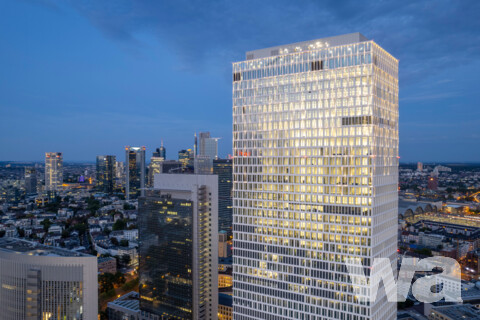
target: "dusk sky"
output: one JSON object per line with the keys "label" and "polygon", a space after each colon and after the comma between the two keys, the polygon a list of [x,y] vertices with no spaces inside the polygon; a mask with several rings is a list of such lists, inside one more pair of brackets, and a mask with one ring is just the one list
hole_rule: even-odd
{"label": "dusk sky", "polygon": [[0,151],[0,161],[23,161],[42,160],[45,152],[63,152],[65,161],[93,161],[98,154],[116,154],[119,160],[124,160],[124,146],[147,146],[147,159],[163,138],[169,159],[176,159],[178,150],[193,147],[193,132],[210,131],[214,137],[220,137],[219,147],[222,158],[231,152],[232,95],[230,63],[244,59],[246,51],[278,45],[355,32],[360,32],[377,43],[400,60],[400,161],[433,161],[480,162],[480,1],[291,1],[185,1],[181,0],[163,1],[116,0],[112,1],[0,1]]}

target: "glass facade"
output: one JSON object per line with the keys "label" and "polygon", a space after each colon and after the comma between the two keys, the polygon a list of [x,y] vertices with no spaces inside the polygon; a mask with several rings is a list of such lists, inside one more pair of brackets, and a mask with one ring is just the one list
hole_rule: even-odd
{"label": "glass facade", "polygon": [[63,180],[63,157],[62,153],[54,152],[47,152],[45,155],[45,191],[57,191],[62,188]]}
{"label": "glass facade", "polygon": [[218,222],[219,231],[224,230],[231,234],[232,230],[232,222],[233,218],[232,205],[232,198],[233,178],[232,173],[233,165],[232,160],[228,159],[219,159],[213,161],[213,174],[218,176],[218,189],[219,193],[218,196],[219,200],[218,207],[219,224]]}
{"label": "glass facade", "polygon": [[142,311],[172,319],[193,319],[192,313],[193,293],[193,207],[191,201],[174,199],[167,195],[157,195],[153,192],[145,197],[140,198],[138,219],[140,242],[140,307]]}
{"label": "glass facade", "polygon": [[116,156],[110,155],[101,155],[96,157],[96,186],[99,191],[106,193],[113,193],[115,185],[115,176]]}
{"label": "glass facade", "polygon": [[[344,263],[347,258],[357,259],[368,269],[376,257],[386,257],[395,262],[397,238],[398,124],[398,61],[376,44],[357,34],[330,38],[332,42],[319,40],[267,49],[247,54],[247,60],[233,64],[234,232],[234,318],[238,320],[269,319],[302,319],[309,320],[332,319],[357,320],[396,318],[396,304],[388,303],[382,294],[374,303],[363,303],[355,293]],[[371,288],[363,283],[362,292],[368,297]]]}
{"label": "glass facade", "polygon": [[145,147],[126,147],[126,189],[125,191],[127,199],[131,199],[136,198],[144,193],[145,183]]}

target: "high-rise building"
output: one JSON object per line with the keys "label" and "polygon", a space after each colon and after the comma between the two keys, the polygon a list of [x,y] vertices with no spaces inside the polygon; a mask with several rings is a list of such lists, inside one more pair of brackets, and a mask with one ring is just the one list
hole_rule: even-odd
{"label": "high-rise building", "polygon": [[62,153],[58,152],[47,152],[45,155],[45,191],[58,191],[61,189],[63,182],[63,157]]}
{"label": "high-rise building", "polygon": [[130,147],[128,146],[125,148],[126,152],[126,171],[126,185],[125,189],[126,199],[132,199],[144,194],[145,186],[145,147]]}
{"label": "high-rise building", "polygon": [[112,155],[99,155],[96,159],[96,186],[99,191],[106,193],[113,193],[115,187],[116,169],[116,156]]}
{"label": "high-rise building", "polygon": [[232,221],[233,217],[232,206],[232,189],[233,185],[232,168],[232,159],[218,159],[213,161],[213,174],[218,176],[219,202],[218,206],[219,216],[219,231],[222,230],[227,231],[230,235],[232,231]]}
{"label": "high-rise building", "polygon": [[417,171],[423,171],[423,163],[422,162],[418,162],[417,165]]}
{"label": "high-rise building", "polygon": [[295,319],[342,319],[359,320],[396,318],[396,303],[387,303],[385,291],[380,287],[377,299],[368,303],[360,297],[369,297],[371,290],[369,284],[359,285],[360,295],[352,284],[345,263],[350,257],[362,263],[368,280],[372,277],[371,267],[375,258],[386,257],[395,265],[397,238],[398,126],[398,61],[374,42],[357,33],[246,52],[246,60],[233,64],[234,232],[234,316],[235,320],[260,319]]}
{"label": "high-rise building", "polygon": [[153,157],[162,158],[165,160],[166,160],[166,149],[163,144],[163,139],[161,142],[161,146],[160,148],[156,148],[156,150],[157,151],[153,152]]}
{"label": "high-rise building", "polygon": [[35,168],[33,167],[25,167],[25,190],[27,194],[30,194],[37,193],[37,172]]}
{"label": "high-rise building", "polygon": [[213,138],[210,136],[210,132],[200,132],[199,135],[199,155],[202,156],[207,156],[211,158],[212,160],[218,158],[218,138]]}
{"label": "high-rise building", "polygon": [[180,161],[185,169],[186,168],[189,166],[193,166],[194,153],[191,148],[186,150],[184,149],[178,152],[178,161]]}
{"label": "high-rise building", "polygon": [[124,162],[120,161],[116,161],[115,166],[115,188],[122,189],[124,188],[125,184],[125,180],[126,172]]}
{"label": "high-rise building", "polygon": [[156,174],[154,181],[154,190],[148,190],[146,197],[139,197],[139,213],[138,217],[140,264],[139,268],[140,284],[140,309],[143,316],[149,319],[217,319],[218,291],[218,261],[217,202],[218,184],[216,176],[211,175],[179,174]]}
{"label": "high-rise building", "polygon": [[43,245],[33,242],[11,238],[1,238],[0,243],[0,291],[1,319],[9,320],[24,319],[28,320],[47,319],[97,319],[98,313],[97,257],[63,249]]}
{"label": "high-rise building", "polygon": [[150,162],[148,169],[148,184],[147,182],[148,187],[153,187],[154,183],[154,175],[160,173],[162,173],[162,164],[165,160],[165,158],[163,157],[158,157],[155,156],[151,157]]}

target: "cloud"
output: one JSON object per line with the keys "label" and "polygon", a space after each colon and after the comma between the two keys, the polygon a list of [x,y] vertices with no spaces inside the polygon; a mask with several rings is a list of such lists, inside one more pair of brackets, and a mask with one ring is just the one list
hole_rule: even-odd
{"label": "cloud", "polygon": [[411,83],[442,70],[464,64],[480,56],[480,20],[475,16],[480,10],[480,1],[441,0],[437,1],[404,1],[400,3],[387,1],[291,1],[287,0],[265,1],[196,1],[186,0],[164,1],[148,0],[82,1],[72,0],[71,5],[89,20],[107,36],[120,41],[138,45],[137,34],[150,33],[169,46],[180,58],[185,70],[198,71],[207,63],[215,63],[229,69],[232,61],[243,59],[244,52],[253,49],[357,31],[376,41],[400,60],[402,80]]}

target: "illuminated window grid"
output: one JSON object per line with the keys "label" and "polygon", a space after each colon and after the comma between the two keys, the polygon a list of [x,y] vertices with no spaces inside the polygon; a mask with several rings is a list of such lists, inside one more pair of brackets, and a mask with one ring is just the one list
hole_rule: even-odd
{"label": "illuminated window grid", "polygon": [[[381,300],[370,306],[360,304],[353,293],[343,262],[346,257],[357,257],[366,265],[370,265],[374,257],[388,257],[394,259],[396,246],[398,154],[398,62],[371,40],[334,47],[313,47],[297,52],[235,63],[233,69],[234,202],[234,319],[270,319],[269,314],[274,313],[276,319],[393,319],[396,315],[396,307]],[[312,62],[323,61],[323,69],[312,71]]]}

